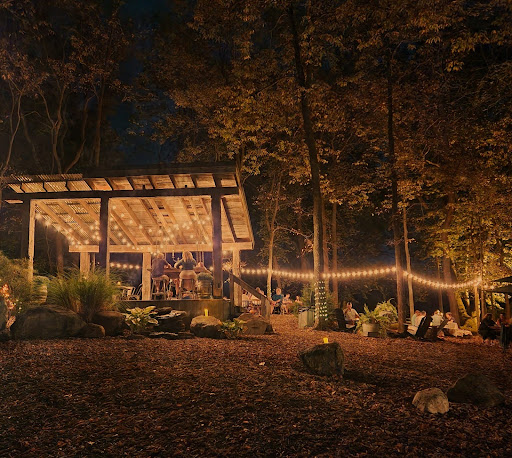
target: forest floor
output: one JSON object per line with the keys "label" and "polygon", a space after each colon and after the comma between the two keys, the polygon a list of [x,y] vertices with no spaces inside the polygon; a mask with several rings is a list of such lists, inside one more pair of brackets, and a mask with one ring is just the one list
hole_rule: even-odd
{"label": "forest floor", "polygon": [[[278,456],[512,456],[512,349],[504,353],[499,346],[484,345],[476,338],[465,340],[448,339],[433,343],[415,341],[411,339],[375,339],[342,333],[299,330],[294,316],[272,317],[276,334],[232,340],[195,339],[171,341],[164,340],[109,338],[99,340],[21,341],[0,343],[0,457],[69,456],[245,456],[249,457]],[[469,371],[486,373],[506,395],[507,403],[499,408],[487,409],[451,403],[449,412],[443,415],[421,414],[412,404],[412,398],[418,390],[436,386],[444,390]],[[297,356],[297,351],[321,342],[324,336],[341,344],[347,358],[344,378],[314,376],[304,372]]]}

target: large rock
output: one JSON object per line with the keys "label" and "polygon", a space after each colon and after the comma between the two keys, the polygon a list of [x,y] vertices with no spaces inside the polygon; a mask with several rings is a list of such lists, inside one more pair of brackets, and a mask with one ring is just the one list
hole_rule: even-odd
{"label": "large rock", "polygon": [[225,337],[221,329],[222,322],[216,318],[212,316],[198,316],[193,318],[190,326],[190,330],[194,335],[198,337],[215,338],[221,338]]}
{"label": "large rock", "polygon": [[23,314],[19,315],[14,323],[11,327],[11,332],[14,339],[48,339],[65,338],[77,336],[85,325],[85,323],[79,315],[70,310],[55,306],[49,305],[35,307],[28,310]]}
{"label": "large rock", "polygon": [[190,324],[190,319],[188,313],[185,311],[174,310],[169,313],[164,315],[158,315],[154,318],[156,318],[158,322],[157,332],[165,332],[176,333],[185,331]]}
{"label": "large rock", "polygon": [[168,314],[174,310],[172,307],[168,306],[167,307],[163,307],[157,308],[153,311],[156,312],[156,315],[164,315]]}
{"label": "large rock", "polygon": [[456,384],[447,391],[448,398],[451,402],[462,403],[468,403],[483,407],[493,407],[503,403],[505,399],[504,396],[487,376],[480,374],[468,374],[456,381]]}
{"label": "large rock", "polygon": [[299,353],[299,356],[304,365],[309,372],[318,375],[342,375],[344,368],[344,355],[340,345],[336,342],[332,343],[320,344],[305,350]]}
{"label": "large rock", "polygon": [[445,414],[449,409],[449,402],[447,397],[444,392],[437,388],[429,388],[424,390],[417,392],[413,400],[413,405],[417,407],[421,412],[438,413]]}
{"label": "large rock", "polygon": [[243,313],[236,319],[241,322],[243,329],[242,334],[247,335],[263,335],[266,333],[267,329],[270,324],[265,318],[258,314]]}
{"label": "large rock", "polygon": [[95,314],[92,319],[92,323],[100,325],[105,329],[105,336],[114,336],[122,334],[123,330],[126,329],[125,317],[122,313],[115,311],[100,311]]}
{"label": "large rock", "polygon": [[179,339],[179,335],[177,333],[165,332],[153,332],[148,335],[149,338],[160,338],[168,340],[175,340]]}
{"label": "large rock", "polygon": [[85,338],[101,338],[105,337],[105,330],[103,326],[97,324],[91,323],[87,323],[82,329],[80,332],[79,336]]}

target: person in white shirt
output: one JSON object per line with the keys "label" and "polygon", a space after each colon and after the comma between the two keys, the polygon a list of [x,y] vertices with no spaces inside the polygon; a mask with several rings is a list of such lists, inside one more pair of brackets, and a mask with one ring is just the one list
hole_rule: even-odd
{"label": "person in white shirt", "polygon": [[348,329],[352,329],[356,326],[359,319],[360,318],[358,313],[353,307],[352,303],[348,301],[344,314],[346,322],[346,326]]}
{"label": "person in white shirt", "polygon": [[443,319],[442,312],[441,314],[440,310],[436,310],[432,318],[432,326],[440,326]]}

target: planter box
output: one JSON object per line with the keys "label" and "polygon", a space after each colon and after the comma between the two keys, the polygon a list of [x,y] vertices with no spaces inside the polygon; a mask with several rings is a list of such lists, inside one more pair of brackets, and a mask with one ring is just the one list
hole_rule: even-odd
{"label": "planter box", "polygon": [[362,330],[363,336],[370,337],[377,337],[381,336],[379,332],[380,328],[378,323],[363,323],[362,326]]}
{"label": "planter box", "polygon": [[312,327],[314,324],[314,310],[305,310],[307,311],[300,312],[298,316],[298,320],[299,328],[302,329],[306,327]]}

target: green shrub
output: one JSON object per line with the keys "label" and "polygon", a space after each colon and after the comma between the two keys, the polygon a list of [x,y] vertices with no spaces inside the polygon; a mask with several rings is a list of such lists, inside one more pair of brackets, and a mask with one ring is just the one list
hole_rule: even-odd
{"label": "green shrub", "polygon": [[145,308],[136,307],[131,309],[127,309],[128,313],[124,313],[126,322],[129,325],[132,332],[137,334],[147,330],[150,325],[158,324],[158,321],[151,316],[157,313],[154,312],[155,306],[149,306]]}
{"label": "green shrub", "polygon": [[90,322],[94,314],[98,311],[112,309],[116,303],[115,296],[118,291],[114,279],[107,277],[104,271],[98,270],[91,272],[86,276],[82,275],[78,269],[73,269],[67,273],[52,278],[48,286],[48,295],[47,302],[72,310],[81,315],[86,322]]}
{"label": "green shrub", "polygon": [[10,298],[15,307],[14,312],[18,313],[30,304],[32,297],[31,285],[27,282],[28,274],[28,261],[19,259],[10,259],[0,252],[0,287],[6,284],[8,285],[10,293]]}
{"label": "green shrub", "polygon": [[221,330],[224,334],[227,339],[237,339],[241,334],[243,330],[242,324],[239,320],[235,319],[232,321],[227,321],[223,322],[221,326]]}

